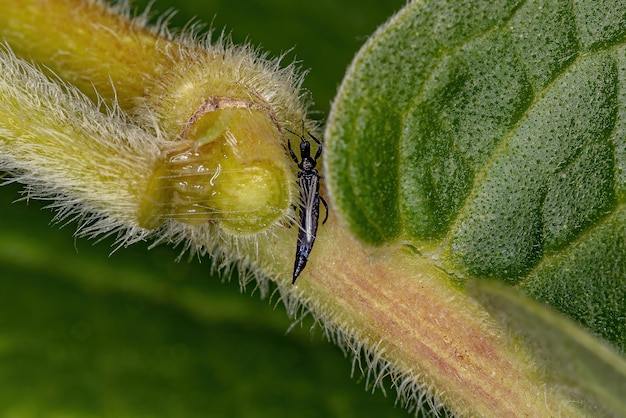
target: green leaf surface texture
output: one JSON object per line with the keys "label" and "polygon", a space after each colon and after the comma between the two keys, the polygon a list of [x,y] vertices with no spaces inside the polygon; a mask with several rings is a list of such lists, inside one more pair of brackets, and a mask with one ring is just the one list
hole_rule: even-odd
{"label": "green leaf surface texture", "polygon": [[471,278],[490,278],[504,281],[573,318],[623,352],[626,348],[626,61],[626,3],[618,0],[594,1],[452,1],[437,0],[411,2],[376,33],[357,55],[341,87],[327,126],[326,178],[334,201],[347,224],[360,239],[374,246],[407,243],[417,248],[420,255],[434,258],[460,284]]}

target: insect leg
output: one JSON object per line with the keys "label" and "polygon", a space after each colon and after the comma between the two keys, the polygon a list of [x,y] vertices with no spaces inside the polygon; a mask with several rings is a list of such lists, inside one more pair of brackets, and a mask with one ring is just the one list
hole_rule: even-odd
{"label": "insect leg", "polygon": [[299,164],[297,157],[293,151],[291,147],[290,140],[288,140],[288,149],[291,157],[296,164]]}
{"label": "insect leg", "polygon": [[310,133],[307,134],[319,145],[317,146],[319,146],[314,158],[316,160],[321,156],[323,148],[322,143],[314,136]]}
{"label": "insect leg", "polygon": [[329,211],[327,202],[326,202],[324,198],[320,195],[319,198],[323,205],[324,205],[326,213],[325,217],[322,223],[325,224],[328,218]]}

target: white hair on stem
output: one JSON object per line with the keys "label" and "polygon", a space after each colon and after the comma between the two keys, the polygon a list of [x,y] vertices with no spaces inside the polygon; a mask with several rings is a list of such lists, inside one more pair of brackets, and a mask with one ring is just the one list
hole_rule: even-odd
{"label": "white hair on stem", "polygon": [[45,76],[42,71],[15,56],[7,45],[2,45],[0,52],[0,168],[13,174],[12,180],[27,185],[25,192],[26,197],[53,201],[52,205],[57,211],[57,220],[71,218],[80,221],[79,231],[84,235],[93,236],[118,232],[122,227],[133,229],[139,238],[146,233],[137,228],[137,202],[147,179],[135,173],[149,171],[161,154],[158,138],[140,128],[114,106],[107,108],[104,113],[81,92],[72,86]]}
{"label": "white hair on stem", "polygon": [[[268,279],[277,269],[267,263],[260,270],[256,263],[256,255],[262,250],[258,242],[270,242],[284,223],[298,224],[291,209],[287,210],[283,218],[266,230],[250,236],[233,236],[210,222],[199,225],[189,225],[172,218],[153,229],[144,228],[139,221],[141,206],[156,164],[174,139],[172,130],[164,122],[172,103],[159,103],[160,108],[148,101],[136,101],[144,105],[131,110],[123,109],[115,97],[108,100],[96,95],[95,102],[75,87],[56,78],[47,76],[35,66],[16,57],[6,44],[0,50],[0,168],[13,176],[3,181],[26,184],[24,197],[47,200],[56,212],[55,221],[78,223],[77,235],[91,237],[116,236],[118,247],[149,239],[153,240],[153,246],[169,242],[181,248],[183,254],[199,255],[209,253],[212,257],[211,267],[228,276],[237,265],[241,288],[253,282],[263,298],[271,292]],[[151,87],[158,91],[167,89],[171,83],[182,85],[190,78],[207,77],[217,79],[216,84],[229,86],[219,80],[227,78],[235,86],[244,86],[251,101],[262,97],[282,127],[298,130],[308,107],[301,86],[303,74],[292,64],[281,67],[283,56],[271,60],[248,45],[236,46],[223,34],[214,42],[209,33],[202,38],[198,35],[199,26],[193,23],[179,35],[166,28],[171,12],[151,29],[155,34],[180,43],[168,58],[171,62],[183,58],[193,66],[175,66],[166,79],[157,79]],[[279,283],[273,289],[296,322],[310,313],[321,326],[327,338],[336,343],[347,353],[353,356],[353,371],[358,368],[372,389],[383,388],[383,382],[390,379],[400,401],[417,411],[426,403],[437,412],[441,406],[434,398],[425,396],[423,376],[403,373],[389,362],[379,343],[358,335],[357,330],[339,327],[331,318],[332,310],[314,303],[297,289]],[[224,58],[228,65],[208,75],[202,73],[216,57]],[[149,17],[146,12],[133,20],[144,27]],[[116,11],[129,16],[126,2],[116,6]],[[315,123],[306,120],[306,130],[316,132]],[[294,182],[291,186],[294,204],[299,199]]]}

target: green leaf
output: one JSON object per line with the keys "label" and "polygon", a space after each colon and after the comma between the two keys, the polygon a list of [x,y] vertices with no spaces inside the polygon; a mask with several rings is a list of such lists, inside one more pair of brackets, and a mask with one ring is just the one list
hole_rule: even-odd
{"label": "green leaf", "polygon": [[626,131],[626,4],[622,1],[520,1],[473,2],[433,0],[412,2],[376,32],[356,57],[338,93],[327,128],[326,177],[334,200],[344,220],[362,241],[378,246],[408,241],[423,256],[436,258],[452,279],[461,283],[470,278],[494,278],[513,285],[585,325],[591,332],[611,342],[619,351],[626,351]]}
{"label": "green leaf", "polygon": [[626,362],[610,348],[590,336],[569,320],[517,293],[510,287],[499,284],[494,281],[482,281],[469,282],[468,290],[482,302],[491,309],[495,316],[507,322],[515,334],[523,336],[533,344],[537,359],[553,373],[547,379],[563,388],[573,391],[572,395],[586,403],[588,408],[593,412],[593,416],[612,416],[621,417],[626,416],[626,405],[623,401],[623,395],[626,391]]}

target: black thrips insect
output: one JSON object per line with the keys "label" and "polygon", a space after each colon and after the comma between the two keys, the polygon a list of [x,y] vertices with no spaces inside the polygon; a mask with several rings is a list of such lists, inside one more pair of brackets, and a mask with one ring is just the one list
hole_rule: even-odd
{"label": "black thrips insect", "polygon": [[[304,134],[300,136],[300,162],[292,149],[290,141],[288,139],[288,147],[290,155],[300,170],[298,174],[298,182],[300,189],[300,200],[299,209],[300,221],[293,276],[292,283],[293,284],[306,265],[314,243],[318,226],[320,200],[326,209],[326,214],[323,224],[328,218],[328,206],[325,200],[319,195],[320,181],[321,177],[316,169],[317,160],[321,156],[323,148],[321,142],[311,134],[307,133],[309,137],[315,141],[318,145],[318,149],[314,157],[311,157],[311,143],[305,138]],[[297,135],[291,131],[292,134]]]}

